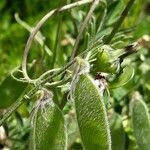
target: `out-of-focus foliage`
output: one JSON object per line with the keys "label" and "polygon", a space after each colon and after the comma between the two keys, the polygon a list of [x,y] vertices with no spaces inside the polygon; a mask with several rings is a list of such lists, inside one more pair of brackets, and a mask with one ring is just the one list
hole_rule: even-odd
{"label": "out-of-focus foliage", "polygon": [[[11,105],[15,101],[19,100],[21,95],[23,95],[25,91],[31,88],[27,83],[21,83],[11,78],[10,73],[17,67],[19,68],[21,63],[24,47],[30,33],[23,26],[18,23],[14,17],[15,13],[19,14],[20,19],[27,23],[31,27],[35,26],[36,24],[48,11],[53,9],[75,1],[76,0],[0,0],[0,117],[6,112],[5,108]],[[136,90],[141,96],[141,101],[145,102],[142,109],[146,108],[146,114],[150,109],[150,50],[149,43],[145,43],[136,54],[130,56],[124,60],[123,65],[130,65],[129,67],[134,68],[134,76],[131,80],[132,69],[126,72],[126,74],[116,75],[110,78],[110,94],[103,95],[108,99],[109,99],[108,106],[106,106],[109,120],[112,140],[112,150],[148,150],[146,149],[141,149],[142,141],[136,141],[140,140],[135,132],[138,133],[136,123],[135,124],[136,130],[133,126],[133,113],[129,113],[130,102]],[[44,44],[48,46],[52,53],[50,56],[45,49],[35,40],[31,48],[29,56],[29,65],[35,60],[30,76],[34,78],[38,77],[47,70],[59,67],[63,67],[66,63],[69,60],[75,39],[80,31],[79,27],[85,17],[90,5],[82,6],[57,14],[50,18],[40,30],[44,38]],[[115,51],[136,41],[144,35],[150,35],[150,0],[136,0],[131,10],[122,25],[120,29],[110,44]],[[8,120],[4,125],[4,133],[0,128],[0,148],[7,147],[13,150],[23,150],[28,149],[29,143],[29,136],[31,128],[29,126],[29,112],[33,112],[34,97],[31,103],[27,102],[18,109]],[[110,34],[111,28],[117,20],[128,1],[129,0],[107,0],[107,14],[105,17],[102,27],[99,32],[96,33],[94,29],[99,27],[99,23],[102,18],[102,13],[104,12],[104,8],[99,6],[96,9],[91,22],[87,27],[86,30],[81,40],[78,53],[84,51],[91,43],[97,39]],[[63,112],[67,123],[68,137],[68,144],[67,146],[69,150],[81,150],[83,149],[74,110],[72,102],[70,102],[64,107]],[[54,95],[54,101],[57,105],[64,99],[68,99],[62,93],[63,90],[57,87],[52,88]],[[60,121],[64,122],[61,112],[58,108],[54,113],[58,113]],[[50,130],[53,128],[45,126]],[[112,79],[118,76],[115,81]],[[136,114],[138,114],[137,110],[134,110]],[[5,138],[1,138],[1,133]],[[91,74],[94,76],[94,70]],[[115,86],[114,90],[111,86]],[[117,54],[120,54],[120,50]],[[95,66],[98,68],[101,66]]]}

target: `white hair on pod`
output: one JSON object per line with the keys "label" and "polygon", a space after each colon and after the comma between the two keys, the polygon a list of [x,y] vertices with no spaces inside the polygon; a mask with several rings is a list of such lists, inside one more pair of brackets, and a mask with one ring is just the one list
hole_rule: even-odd
{"label": "white hair on pod", "polygon": [[72,80],[70,84],[70,91],[67,97],[68,101],[70,98],[72,100],[73,99],[73,95],[75,88],[77,81],[78,83],[79,77],[82,73],[83,74],[89,73],[90,69],[90,65],[88,61],[81,58],[77,58],[77,62],[75,67],[75,71],[74,71]]}
{"label": "white hair on pod", "polygon": [[[47,90],[48,89],[43,88],[41,91],[41,96],[39,100],[38,99],[34,106],[31,113],[31,126],[34,126],[33,122],[34,123],[35,116],[38,110],[41,109],[41,113],[44,119],[46,120],[49,118],[44,116],[47,114],[46,112],[46,108],[49,104],[51,107],[54,107],[53,97],[53,93],[52,92]],[[45,115],[43,115],[44,113]]]}

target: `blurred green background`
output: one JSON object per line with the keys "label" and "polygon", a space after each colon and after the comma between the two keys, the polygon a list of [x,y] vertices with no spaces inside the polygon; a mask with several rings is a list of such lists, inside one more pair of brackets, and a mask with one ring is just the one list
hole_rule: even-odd
{"label": "blurred green background", "polygon": [[[0,91],[4,88],[10,87],[10,90],[14,88],[15,84],[8,79],[12,70],[13,70],[17,67],[19,68],[21,64],[24,48],[30,32],[17,22],[14,15],[18,13],[21,20],[28,24],[31,27],[35,26],[36,24],[48,11],[61,6],[68,3],[75,2],[75,0],[0,0],[0,85]],[[31,77],[35,78],[37,77],[47,70],[57,67],[61,67],[65,65],[71,54],[72,48],[79,29],[78,29],[80,24],[83,20],[87,11],[89,10],[89,5],[86,6],[75,8],[71,10],[55,15],[48,20],[41,30],[40,30],[44,37],[44,44],[49,48],[47,52],[35,41],[32,45],[29,56],[28,62],[30,63],[34,60],[36,60],[36,64],[34,67],[34,71],[30,72]],[[130,58],[129,57],[129,61],[132,61],[132,65],[135,69],[135,75],[132,81],[131,81],[125,86],[111,91],[111,95],[115,102],[115,111],[120,114],[120,108],[124,107],[129,101],[129,96],[132,91],[137,90],[143,97],[150,109],[150,76],[150,47],[146,46],[147,47],[142,47],[138,53]],[[134,5],[131,10],[128,16],[122,25],[121,29],[129,28],[134,27],[133,33],[130,33],[131,38],[127,38],[126,45],[131,43],[142,37],[144,35],[150,35],[150,0],[136,0]],[[9,128],[13,126],[15,128],[18,121],[21,122],[14,131],[11,131],[10,135],[18,132],[17,137],[19,134],[18,141],[14,138],[13,140],[18,142],[14,147],[14,149],[25,149],[25,144],[23,145],[20,143],[27,141],[27,139],[29,132],[27,124],[22,125],[22,119],[25,115],[29,117],[23,107],[16,116],[18,120],[15,122],[12,117],[9,121],[14,125],[5,125]],[[107,26],[111,26],[118,18],[128,0],[107,0],[108,6],[112,9],[109,9],[108,13],[111,14],[106,22]],[[16,84],[17,89],[25,89],[26,85],[24,86]],[[3,93],[0,92],[0,103],[4,100]],[[81,149],[80,141],[76,144],[77,148],[75,149]],[[99,14],[102,10],[98,7],[95,14]],[[82,50],[83,47],[85,42],[81,41],[80,45]],[[16,100],[15,98],[20,95],[22,91],[16,94],[13,98]],[[11,97],[7,91],[5,89],[4,93],[6,92]],[[57,34],[59,30],[59,36]]]}

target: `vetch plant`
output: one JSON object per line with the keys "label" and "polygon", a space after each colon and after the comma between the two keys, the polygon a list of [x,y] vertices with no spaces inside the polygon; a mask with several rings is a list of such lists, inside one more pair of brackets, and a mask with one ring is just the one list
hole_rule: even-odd
{"label": "vetch plant", "polygon": [[[30,35],[25,46],[22,63],[22,67],[13,71],[11,75],[4,81],[0,87],[2,96],[5,102],[0,103],[0,109],[6,109],[1,117],[0,127],[7,123],[14,113],[18,114],[18,107],[30,111],[30,117],[26,120],[30,120],[27,127],[30,134],[28,137],[27,149],[34,150],[55,150],[78,149],[74,148],[78,143],[80,148],[88,150],[121,150],[130,145],[127,140],[135,138],[138,146],[144,150],[148,150],[149,139],[148,130],[150,129],[149,124],[149,114],[147,104],[139,100],[132,100],[131,104],[131,115],[127,113],[129,102],[116,101],[113,94],[114,89],[123,88],[131,82],[136,72],[131,64],[135,61],[130,61],[129,56],[136,53],[138,49],[145,45],[143,41],[147,41],[142,38],[129,43],[130,38],[129,34],[135,29],[131,27],[123,28],[123,23],[135,0],[126,0],[123,10],[119,9],[120,15],[113,21],[111,14],[116,13],[110,8],[116,7],[122,3],[121,1],[95,0],[83,0],[68,4],[50,11],[33,27],[29,26],[26,22],[20,19],[17,13],[15,15],[17,22],[29,31]],[[62,13],[69,10],[76,28],[78,32],[76,39],[70,38],[73,44],[71,53],[62,52],[66,65],[62,66],[58,60],[59,46],[61,23],[63,27],[62,18],[59,21],[54,48],[52,51],[45,43],[45,39],[40,30],[43,25],[47,22],[50,17],[56,14]],[[47,56],[52,61],[50,64],[51,68],[45,71],[41,74],[35,77],[34,66],[39,65],[38,60],[33,61],[31,65],[28,61],[29,53],[34,38],[44,52],[43,59],[46,63]],[[80,26],[76,24],[75,16],[78,11],[73,11],[76,6],[79,10],[79,7],[87,5],[88,11],[82,10],[81,17],[76,21],[80,21]],[[69,122],[73,118],[72,124],[76,127],[73,130],[74,136],[69,140],[71,131],[67,132],[67,130],[71,130],[68,126]],[[128,126],[132,122],[133,128],[133,132],[129,133]],[[141,119],[147,124],[139,129],[141,124]],[[139,134],[142,136],[141,142],[138,136]],[[139,112],[141,107],[143,112]],[[46,64],[45,68],[50,67]],[[122,30],[118,29],[122,26]],[[123,119],[130,117],[130,119]],[[12,85],[9,85],[10,81]],[[7,88],[9,89],[7,93]]]}

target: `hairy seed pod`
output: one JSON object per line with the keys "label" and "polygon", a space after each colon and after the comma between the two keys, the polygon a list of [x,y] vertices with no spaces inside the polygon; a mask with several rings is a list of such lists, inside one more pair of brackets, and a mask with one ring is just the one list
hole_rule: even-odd
{"label": "hairy seed pod", "polygon": [[78,124],[81,137],[83,144],[86,150],[111,150],[111,143],[110,132],[106,111],[103,100],[100,94],[99,88],[96,85],[93,79],[87,74],[81,74],[76,84],[74,95],[75,105],[77,117]]}
{"label": "hairy seed pod", "polygon": [[114,112],[113,112],[111,116],[110,117],[110,127],[111,131],[112,145],[112,150],[125,150],[125,134],[122,123],[122,117],[118,114]]}
{"label": "hairy seed pod", "polygon": [[30,150],[65,150],[66,148],[66,130],[64,118],[62,113],[60,109],[54,103],[52,100],[52,93],[48,92],[49,91],[44,91],[44,95],[37,103],[33,111],[31,123],[32,123],[32,128],[30,142]]}
{"label": "hairy seed pod", "polygon": [[135,92],[132,98],[131,104],[130,105],[131,115],[133,130],[134,135],[136,139],[137,144],[140,150],[149,150],[150,148],[150,116],[148,110],[148,109],[145,102],[142,99],[141,95],[138,94],[140,93]]}

